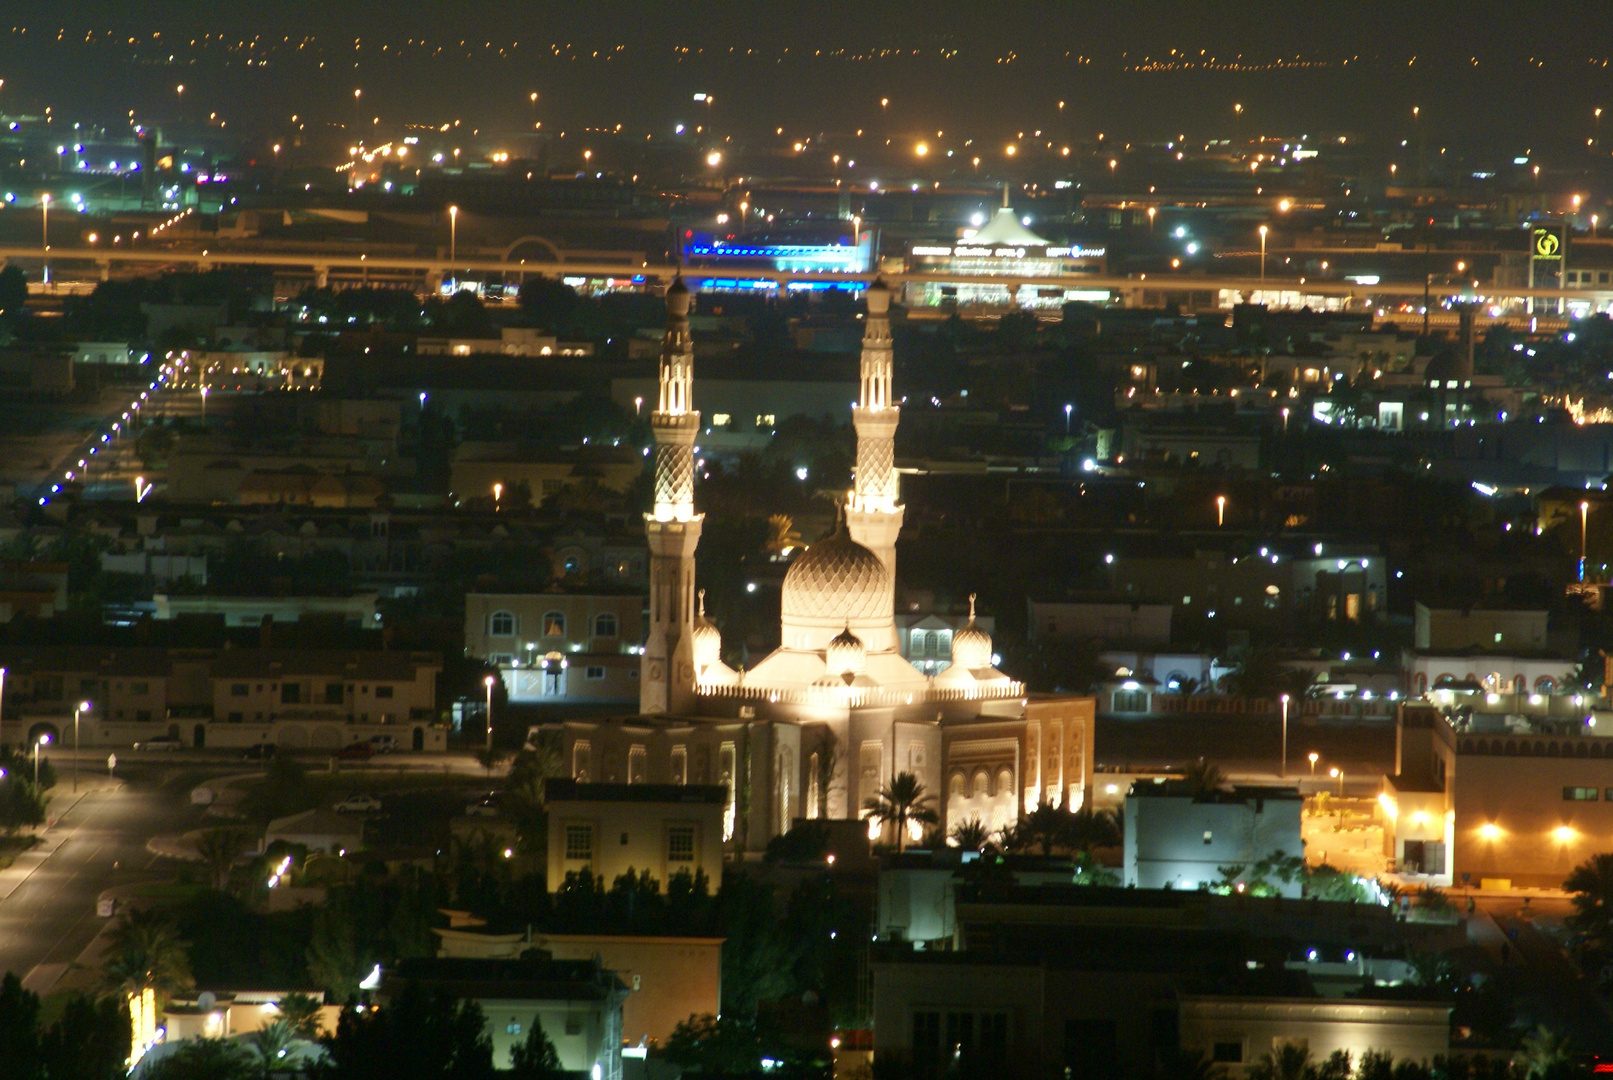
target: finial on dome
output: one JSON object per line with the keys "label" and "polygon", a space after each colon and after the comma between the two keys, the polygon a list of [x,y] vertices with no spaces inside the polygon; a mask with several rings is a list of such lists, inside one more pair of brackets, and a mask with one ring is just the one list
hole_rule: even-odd
{"label": "finial on dome", "polygon": [[705,617],[704,600],[706,590],[703,588],[697,590],[698,616]]}
{"label": "finial on dome", "polygon": [[975,621],[976,615],[976,605],[977,593],[971,592],[968,597],[969,601],[969,616],[971,622]]}

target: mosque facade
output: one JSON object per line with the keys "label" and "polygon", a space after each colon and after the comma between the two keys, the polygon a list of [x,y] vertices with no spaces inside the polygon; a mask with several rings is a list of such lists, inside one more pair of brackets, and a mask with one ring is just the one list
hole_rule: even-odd
{"label": "mosque facade", "polygon": [[898,773],[913,773],[932,795],[946,831],[974,818],[996,830],[1044,802],[1080,807],[1092,778],[1094,703],[1091,697],[1033,695],[993,666],[992,640],[973,617],[952,641],[952,664],[930,675],[901,655],[895,621],[896,541],[904,520],[893,448],[901,407],[893,398],[889,290],[877,279],[868,289],[858,400],[852,408],[857,445],[854,485],[833,533],[796,555],[782,583],[780,647],[747,671],[723,663],[721,631],[705,615],[694,562],[703,519],[694,506],[694,441],[701,419],[694,407],[693,350],[688,318],[691,296],[680,278],[668,290],[657,407],[650,418],[654,440],[654,507],[644,516],[650,553],[650,617],[641,665],[639,715],[555,723],[568,773],[579,782],[714,784],[727,788],[723,840],[739,855],[758,852],[801,819],[861,820],[867,802]]}

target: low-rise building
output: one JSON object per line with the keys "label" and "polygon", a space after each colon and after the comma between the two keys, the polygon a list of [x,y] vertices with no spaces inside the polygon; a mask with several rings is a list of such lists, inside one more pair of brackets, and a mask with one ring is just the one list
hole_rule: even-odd
{"label": "low-rise building", "polygon": [[[1186,780],[1158,780],[1134,783],[1124,803],[1124,872],[1126,885],[1141,888],[1194,889],[1249,880],[1253,865],[1274,856],[1302,860],[1304,853],[1301,831],[1302,796],[1296,788],[1242,786],[1194,791]],[[1267,877],[1264,884],[1283,896],[1299,897],[1301,881]]]}
{"label": "low-rise building", "polygon": [[524,933],[492,934],[469,928],[434,929],[440,941],[438,956],[448,958],[515,959],[536,948],[560,960],[586,961],[596,957],[604,969],[617,975],[629,992],[623,1005],[622,1038],[628,1046],[665,1042],[677,1025],[691,1016],[720,1013],[722,938],[639,936],[632,935]]}
{"label": "low-rise building", "polygon": [[[548,880],[555,888],[570,873],[586,871],[608,883],[630,871],[649,872],[664,889],[667,880],[677,873],[704,874],[710,883],[722,880],[724,814],[728,798],[728,788],[719,785],[647,783],[630,779],[628,783],[602,783],[555,779],[546,783],[546,806],[548,813]],[[627,763],[629,778],[635,776],[633,761]]]}
{"label": "low-rise building", "polygon": [[1287,997],[1183,996],[1179,1006],[1179,1036],[1182,1049],[1200,1054],[1235,1078],[1245,1076],[1269,1054],[1275,1055],[1284,1044],[1298,1044],[1308,1049],[1312,1061],[1323,1061],[1336,1051],[1347,1052],[1355,1063],[1368,1051],[1387,1053],[1397,1062],[1427,1063],[1450,1053],[1450,1005],[1440,1002],[1374,1000],[1350,1001]]}
{"label": "low-rise building", "polygon": [[363,840],[363,822],[361,818],[341,814],[328,810],[316,808],[270,821],[265,831],[262,844],[264,850],[276,842],[305,846],[310,851],[337,855],[361,849]]}
{"label": "low-rise building", "polygon": [[644,598],[636,592],[616,594],[547,592],[532,594],[471,593],[466,595],[465,640],[467,655],[484,659],[498,668],[511,702],[576,700],[636,701],[639,693],[640,656],[644,639]]}
{"label": "low-rise building", "polygon": [[1539,653],[1547,648],[1547,611],[1540,610],[1467,606],[1461,607],[1436,607],[1417,601],[1414,613],[1414,648],[1423,653],[1458,653],[1468,650],[1506,654],[1510,652]]}
{"label": "low-rise building", "polygon": [[444,991],[458,999],[477,1003],[485,1019],[485,1031],[492,1044],[494,1067],[508,1068],[513,1047],[524,1044],[534,1025],[541,1028],[555,1048],[563,1071],[602,1080],[622,1080],[623,1005],[631,991],[597,960],[559,960],[541,952],[516,960],[409,958],[384,968],[378,994],[384,1006],[411,984],[427,992]]}

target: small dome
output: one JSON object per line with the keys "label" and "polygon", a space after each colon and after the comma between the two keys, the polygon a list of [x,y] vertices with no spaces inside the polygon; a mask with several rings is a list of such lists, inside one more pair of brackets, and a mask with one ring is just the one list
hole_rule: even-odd
{"label": "small dome", "polygon": [[666,305],[670,313],[676,316],[686,316],[689,310],[691,297],[688,289],[680,274],[675,279],[666,292]]}
{"label": "small dome", "polygon": [[975,594],[970,594],[970,622],[954,636],[952,644],[952,663],[969,671],[992,667],[992,639],[975,621]]}
{"label": "small dome", "polygon": [[848,622],[891,617],[888,607],[888,576],[877,554],[851,539],[842,523],[835,533],[811,546],[795,559],[787,573],[782,587],[781,612],[785,619],[815,619],[828,618]]}
{"label": "small dome", "polygon": [[864,642],[850,630],[849,626],[831,640],[826,650],[825,660],[828,672],[835,676],[864,674],[866,670],[866,660],[867,654]]}
{"label": "small dome", "polygon": [[868,287],[865,292],[865,301],[869,315],[882,316],[888,313],[891,298],[889,289],[882,277],[877,277]]}
{"label": "small dome", "polygon": [[721,650],[721,634],[717,627],[706,618],[704,608],[705,589],[699,592],[699,606],[691,637],[694,664],[698,672],[720,662]]}

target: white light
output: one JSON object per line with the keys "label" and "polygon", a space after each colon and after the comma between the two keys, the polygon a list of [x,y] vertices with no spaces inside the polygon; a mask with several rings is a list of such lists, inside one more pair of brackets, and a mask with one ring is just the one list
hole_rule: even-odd
{"label": "white light", "polygon": [[360,989],[371,990],[377,989],[381,983],[382,973],[381,965],[378,963],[374,965],[371,973],[359,984]]}

